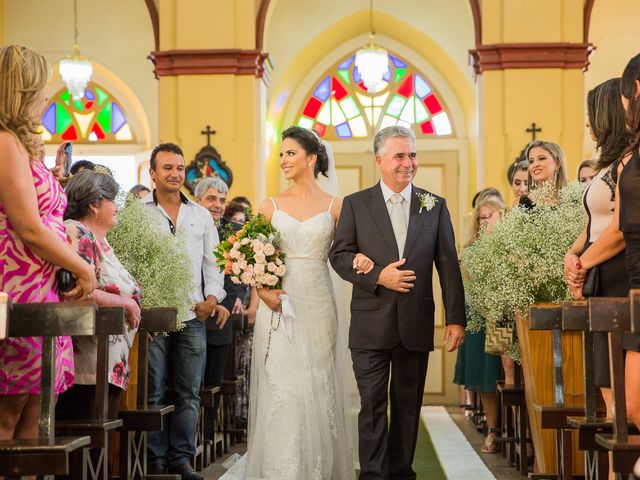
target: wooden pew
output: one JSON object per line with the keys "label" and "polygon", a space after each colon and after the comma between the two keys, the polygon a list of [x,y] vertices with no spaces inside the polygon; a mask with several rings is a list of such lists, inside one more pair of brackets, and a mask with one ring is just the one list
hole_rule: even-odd
{"label": "wooden pew", "polygon": [[121,480],[147,479],[168,480],[180,480],[180,475],[148,475],[147,470],[147,431],[162,431],[164,427],[164,417],[175,410],[175,405],[148,406],[148,352],[149,344],[148,333],[161,332],[171,332],[176,330],[177,316],[177,308],[151,308],[142,310],[140,327],[138,331],[138,352],[137,365],[138,371],[137,382],[137,404],[135,409],[119,410],[119,417],[123,422],[120,433],[120,449],[119,468]]}
{"label": "wooden pew", "polygon": [[589,309],[587,301],[562,302],[562,325],[563,331],[578,331],[582,333],[583,343],[584,384],[585,398],[585,408],[583,416],[568,417],[568,426],[578,431],[578,447],[585,452],[585,480],[606,480],[608,476],[608,455],[605,449],[596,443],[595,434],[610,433],[612,428],[612,421],[604,417],[605,412],[599,411],[596,406],[599,393],[594,381],[595,377],[595,366],[593,333],[589,329]]}
{"label": "wooden pew", "polygon": [[[590,298],[589,303],[590,330],[595,331],[608,332],[609,337],[610,371],[612,388],[613,418],[613,434],[596,434],[596,442],[611,453],[612,468],[618,478],[625,478],[631,474],[636,461],[640,456],[640,435],[629,435],[629,426],[626,413],[626,405],[624,375],[624,349],[640,351],[640,336],[628,337],[624,341],[625,333],[632,329],[631,314],[632,305],[637,315],[638,292],[633,290],[630,294],[631,300],[627,297],[613,298]],[[634,335],[640,332],[634,328]]]}
{"label": "wooden pew", "polygon": [[55,437],[55,375],[56,337],[71,335],[94,335],[96,308],[94,304],[89,302],[77,302],[26,304],[12,304],[4,293],[0,295],[0,323],[4,334],[9,337],[35,337],[42,336],[41,391],[39,433],[38,439],[30,440],[0,440],[0,475],[11,476],[39,475],[49,479],[53,475],[67,475],[72,473],[77,477],[80,460],[69,458],[91,442],[90,436],[70,437]]}
{"label": "wooden pew", "polygon": [[[503,446],[503,456],[507,456],[509,465],[516,465],[516,459],[518,460],[517,465],[522,476],[527,476],[528,472],[527,451],[527,431],[528,419],[526,405],[524,386],[520,384],[516,385],[509,385],[499,381],[497,385],[497,390],[500,396],[502,424],[502,432],[503,436],[497,439]],[[515,410],[516,422],[513,421],[513,410]]]}
{"label": "wooden pew", "polygon": [[579,415],[584,411],[584,405],[567,405],[565,401],[565,390],[563,370],[562,323],[562,307],[558,304],[547,304],[530,306],[530,329],[551,331],[553,367],[553,404],[535,403],[534,408],[535,412],[540,415],[541,428],[555,430],[555,439],[556,457],[555,472],[546,472],[531,474],[529,478],[567,480],[572,479],[574,474],[573,455],[573,445],[572,432],[567,426],[567,417]]}
{"label": "wooden pew", "polygon": [[[122,419],[108,419],[109,347],[109,335],[122,335],[125,331],[125,312],[123,307],[98,307],[95,332],[97,339],[96,392],[95,403],[96,408],[93,418],[79,421],[73,420],[59,422],[56,427],[56,434],[68,436],[89,435],[92,443],[83,449],[82,460],[82,480],[88,480],[109,479],[108,466],[110,455],[110,440],[114,431],[122,426]],[[91,455],[92,449],[98,455]]]}

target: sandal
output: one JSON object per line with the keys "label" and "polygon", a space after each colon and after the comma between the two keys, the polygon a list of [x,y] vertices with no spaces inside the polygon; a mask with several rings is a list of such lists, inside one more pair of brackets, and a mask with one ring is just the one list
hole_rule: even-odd
{"label": "sandal", "polygon": [[497,431],[494,429],[490,429],[486,437],[485,436],[485,441],[480,450],[480,452],[485,454],[496,453],[498,449],[498,444],[496,441]]}

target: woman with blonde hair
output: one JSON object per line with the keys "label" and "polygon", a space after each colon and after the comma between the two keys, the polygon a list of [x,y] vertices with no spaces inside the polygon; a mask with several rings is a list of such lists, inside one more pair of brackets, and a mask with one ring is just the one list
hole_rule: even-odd
{"label": "woman with blonde hair", "polygon": [[[40,121],[46,102],[43,90],[49,78],[49,67],[45,58],[25,47],[12,45],[0,48],[0,170],[6,173],[0,185],[0,290],[8,294],[14,303],[59,302],[55,279],[60,267],[70,271],[76,279],[76,286],[64,296],[71,298],[88,298],[96,285],[94,270],[67,244],[63,216],[66,205],[66,198],[60,185],[42,162],[44,150],[40,132]],[[40,368],[42,350],[41,337],[16,337],[0,340],[0,440],[37,438],[39,418]],[[56,347],[55,393],[59,394],[71,386],[74,379],[73,351],[70,337],[58,337]]]}
{"label": "woman with blonde hair", "polygon": [[[555,197],[558,191],[567,186],[567,169],[563,150],[558,144],[542,140],[535,140],[530,143],[525,150],[525,156],[528,160],[528,181],[529,191],[536,190],[546,184],[553,187],[552,197],[546,200],[551,203],[555,203]],[[530,208],[534,204],[529,197],[525,195],[520,198],[519,204]]]}

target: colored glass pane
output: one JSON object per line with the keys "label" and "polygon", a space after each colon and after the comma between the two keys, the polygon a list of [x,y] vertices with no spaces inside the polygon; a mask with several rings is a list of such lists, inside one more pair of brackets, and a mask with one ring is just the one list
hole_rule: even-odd
{"label": "colored glass pane", "polygon": [[73,105],[77,110],[81,111],[84,109],[84,105],[83,105],[82,101],[78,100],[75,100],[73,101]]}
{"label": "colored glass pane", "polygon": [[332,77],[332,93],[334,97],[338,100],[342,100],[346,95],[347,97],[347,91],[338,79],[334,77]]}
{"label": "colored glass pane", "polygon": [[331,104],[330,102],[326,102],[323,106],[317,118],[317,121],[321,123],[326,125],[330,125],[331,123]]}
{"label": "colored glass pane", "polygon": [[92,112],[87,114],[81,114],[75,111],[73,114],[77,123],[79,127],[81,136],[84,137],[86,136],[89,126],[92,120],[96,113]]}
{"label": "colored glass pane", "polygon": [[356,92],[356,96],[361,105],[366,106],[371,106],[373,103],[373,99],[370,97],[362,94],[358,92]]}
{"label": "colored glass pane", "polygon": [[432,124],[431,121],[427,121],[421,124],[421,129],[424,134],[432,134],[434,133],[434,129]]}
{"label": "colored glass pane", "polygon": [[63,102],[67,105],[71,104],[70,103],[70,95],[68,91],[68,90],[65,89],[65,90],[61,95],[60,97]]}
{"label": "colored glass pane", "polygon": [[340,102],[340,105],[347,119],[351,119],[361,114],[359,107],[356,104],[352,96],[349,96]]}
{"label": "colored glass pane", "polygon": [[46,129],[41,132],[42,141],[43,140],[44,142],[48,142],[52,140],[52,136]]}
{"label": "colored glass pane", "polygon": [[435,129],[437,135],[448,135],[452,133],[452,129],[449,120],[448,115],[444,112],[442,112],[433,116],[432,119]]}
{"label": "colored glass pane", "polygon": [[384,115],[380,124],[380,129],[384,128],[388,126],[394,126],[397,124],[397,120],[394,118],[388,115]]}
{"label": "colored glass pane", "polygon": [[442,108],[439,102],[435,96],[436,95],[430,95],[424,99],[424,101],[425,105],[431,114],[434,115],[442,110]]}
{"label": "colored glass pane", "polygon": [[85,91],[85,98],[92,101],[95,100],[95,95],[92,90],[91,90],[87,88]]}
{"label": "colored glass pane", "polygon": [[352,75],[353,73],[353,79],[356,84],[360,83],[362,79],[359,71],[358,67],[355,67],[353,70]]}
{"label": "colored glass pane", "polygon": [[359,116],[348,121],[349,125],[354,137],[367,137],[367,128],[363,117]]}
{"label": "colored glass pane", "polygon": [[397,82],[404,76],[406,72],[406,68],[397,68],[395,72],[394,81]]}
{"label": "colored glass pane", "polygon": [[331,125],[337,125],[342,123],[346,121],[346,117],[339,106],[335,99],[331,99]]}
{"label": "colored glass pane", "polygon": [[126,124],[126,119],[121,109],[116,102],[112,102],[111,128],[111,132],[115,134]]}
{"label": "colored glass pane", "polygon": [[85,109],[88,110],[92,108],[94,104],[94,102],[93,101],[89,101],[85,103]]}
{"label": "colored glass pane", "polygon": [[355,56],[351,56],[346,60],[341,63],[338,67],[338,69],[343,70],[345,70],[350,68],[355,58]]}
{"label": "colored glass pane", "polygon": [[373,105],[376,106],[384,106],[389,96],[389,91],[385,93],[377,96],[373,98]]}
{"label": "colored glass pane", "polygon": [[350,138],[352,135],[351,130],[348,124],[349,123],[343,123],[336,126],[336,131],[339,137],[342,138]]}
{"label": "colored glass pane", "polygon": [[67,110],[60,104],[56,104],[56,132],[60,133],[66,131],[68,127],[72,124],[73,120]]}
{"label": "colored glass pane", "polygon": [[407,98],[413,93],[413,75],[409,75],[403,82],[398,89],[397,92],[404,97]]}
{"label": "colored glass pane", "polygon": [[103,108],[98,115],[97,120],[100,124],[101,128],[106,132],[110,132],[111,120],[111,103],[107,103]]}
{"label": "colored glass pane", "polygon": [[313,126],[313,122],[311,119],[304,117],[300,117],[299,121],[298,122],[298,126],[304,128],[310,128]]}
{"label": "colored glass pane", "polygon": [[95,135],[96,139],[99,140],[103,140],[106,136],[104,132],[98,123],[94,123],[93,126],[90,136],[91,134]]}
{"label": "colored glass pane", "polygon": [[373,110],[373,124],[375,125],[377,124],[379,119],[382,112],[382,108],[380,107],[374,107]]}
{"label": "colored glass pane", "polygon": [[75,126],[72,125],[66,129],[62,134],[61,137],[63,140],[70,141],[74,141],[78,139],[78,137],[77,132]]}
{"label": "colored glass pane", "polygon": [[315,118],[319,111],[322,106],[322,102],[314,97],[310,97],[303,111],[303,114],[311,118]]}
{"label": "colored glass pane", "polygon": [[396,94],[391,100],[387,108],[386,113],[394,117],[398,117],[402,111],[407,101],[406,99]]}
{"label": "colored glass pane", "polygon": [[428,119],[429,115],[425,107],[421,101],[417,99],[415,101],[415,119],[416,123],[421,123]]}
{"label": "colored glass pane", "polygon": [[331,93],[331,80],[328,75],[318,86],[314,91],[313,95],[322,101],[326,101],[329,97]]}
{"label": "colored glass pane", "polygon": [[44,115],[42,119],[43,125],[48,132],[48,133],[52,135],[56,133],[56,107],[57,103],[55,102],[49,106]]}
{"label": "colored glass pane", "polygon": [[393,55],[389,54],[389,57],[393,64],[395,68],[406,68],[407,66],[407,64],[403,62],[399,59]]}
{"label": "colored glass pane", "polygon": [[324,137],[325,134],[327,129],[326,125],[315,123],[317,124],[313,127],[320,137]]}
{"label": "colored glass pane", "polygon": [[391,71],[389,68],[386,73],[383,76],[383,80],[388,83],[389,82],[391,81],[392,75]]}
{"label": "colored glass pane", "polygon": [[414,106],[415,102],[415,97],[411,96],[407,102],[400,115],[400,119],[411,124],[414,123],[415,117],[415,110]]}
{"label": "colored glass pane", "polygon": [[415,94],[421,99],[427,96],[432,90],[423,78],[418,74],[414,74],[414,84]]}
{"label": "colored glass pane", "polygon": [[98,106],[100,106],[107,100],[108,96],[103,90],[98,87],[95,88],[95,89],[98,99]]}
{"label": "colored glass pane", "polygon": [[351,83],[351,79],[350,74],[348,70],[339,70],[338,73],[339,76],[343,79],[346,84],[350,84]]}

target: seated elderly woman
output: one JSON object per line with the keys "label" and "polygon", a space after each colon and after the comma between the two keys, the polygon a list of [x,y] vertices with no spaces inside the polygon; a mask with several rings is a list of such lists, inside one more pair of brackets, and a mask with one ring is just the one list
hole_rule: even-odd
{"label": "seated elderly woman", "polygon": [[[86,262],[95,267],[98,287],[92,294],[92,300],[100,306],[121,306],[125,308],[127,322],[125,335],[112,335],[109,344],[109,418],[116,418],[122,392],[127,389],[129,381],[129,354],[140,320],[139,287],[136,281],[122,265],[107,241],[106,234],[116,225],[116,206],[114,202],[119,189],[118,183],[108,174],[84,169],[72,177],[66,187],[68,206],[64,217],[67,237],[74,249]],[[73,342],[75,359],[76,377],[74,386],[59,399],[57,414],[63,419],[82,419],[91,418],[94,410],[97,346],[96,337],[74,337]]]}

